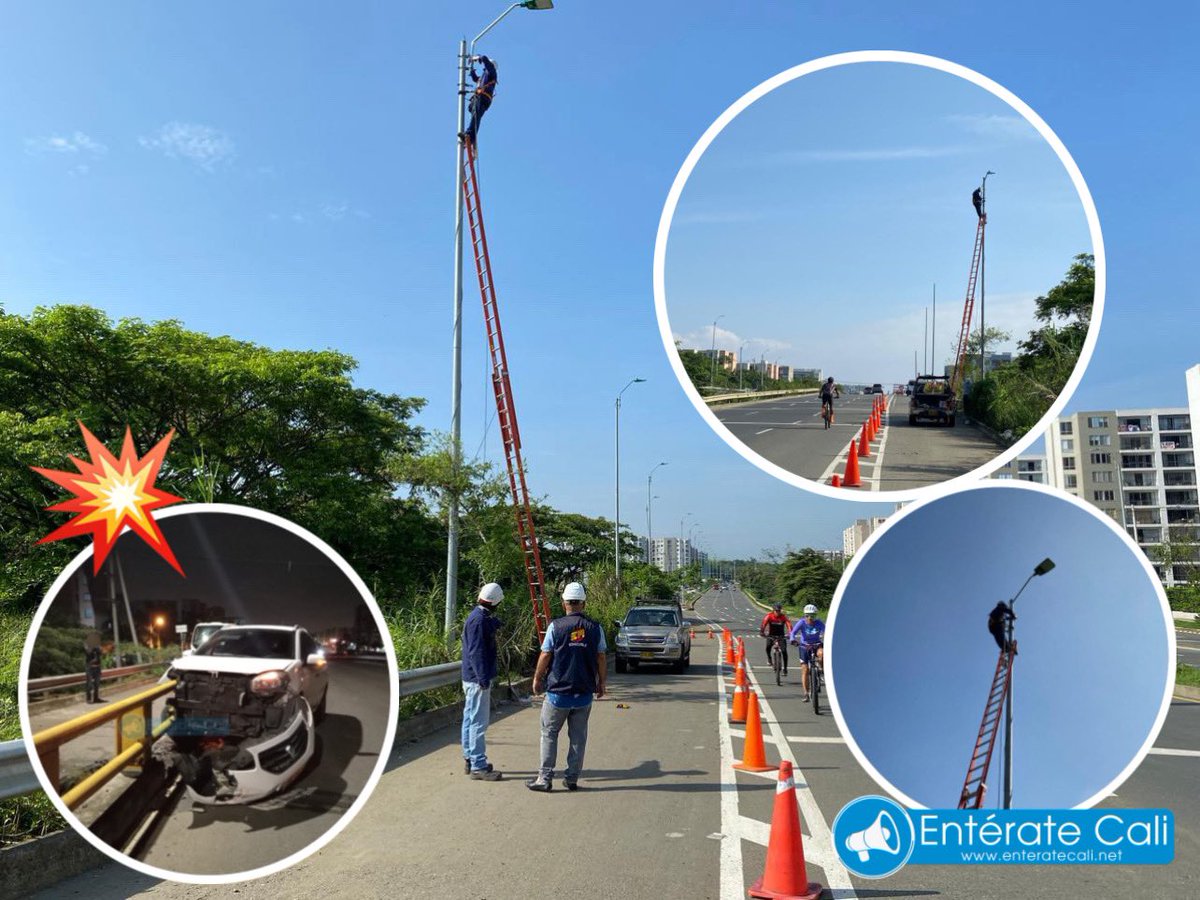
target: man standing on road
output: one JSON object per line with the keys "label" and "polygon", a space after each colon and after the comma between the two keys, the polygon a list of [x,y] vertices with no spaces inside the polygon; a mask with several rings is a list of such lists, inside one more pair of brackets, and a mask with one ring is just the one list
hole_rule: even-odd
{"label": "man standing on road", "polygon": [[85,653],[86,703],[101,703],[100,690],[102,667],[101,639],[99,633],[93,630],[86,635],[84,645]]}
{"label": "man standing on road", "polygon": [[558,737],[563,725],[567,724],[569,744],[563,781],[568,791],[576,791],[584,760],[592,697],[604,697],[606,681],[606,642],[602,627],[583,613],[586,597],[583,585],[573,581],[564,588],[562,596],[565,615],[550,622],[542,645],[533,680],[533,693],[547,692],[541,714],[540,768],[537,777],[527,780],[525,785],[532,791],[551,792],[553,772],[557,758]]}
{"label": "man standing on road", "polygon": [[760,634],[766,638],[766,649],[768,665],[772,664],[771,655],[771,646],[777,638],[785,638],[779,642],[782,655],[782,662],[783,674],[787,675],[788,665],[787,637],[789,634],[791,623],[782,610],[782,604],[777,602],[773,605],[773,610],[765,616],[760,625]]}
{"label": "man standing on road", "polygon": [[465,698],[462,728],[462,749],[464,760],[464,772],[474,780],[497,781],[503,777],[487,760],[485,734],[490,718],[490,687],[497,674],[496,632],[500,624],[494,610],[503,599],[503,591],[497,583],[487,583],[479,592],[477,605],[467,617],[462,636],[462,681]]}
{"label": "man standing on road", "polygon": [[1006,602],[1000,601],[989,614],[988,621],[988,631],[993,637],[1001,651],[1009,651],[1016,656],[1016,642],[1007,642],[1007,635],[1008,623],[1016,620],[1015,614]]}
{"label": "man standing on road", "polygon": [[799,646],[799,659],[802,664],[802,678],[803,702],[808,702],[810,689],[809,668],[813,660],[822,661],[823,648],[824,622],[816,617],[817,609],[815,605],[809,604],[804,607],[804,617],[798,620],[792,628],[790,639],[792,643]]}

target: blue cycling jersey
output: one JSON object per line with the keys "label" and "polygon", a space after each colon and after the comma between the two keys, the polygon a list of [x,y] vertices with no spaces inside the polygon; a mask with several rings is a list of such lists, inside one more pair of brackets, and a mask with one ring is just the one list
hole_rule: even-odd
{"label": "blue cycling jersey", "polygon": [[825,627],[823,620],[816,619],[810,624],[806,618],[801,618],[794,624],[789,639],[799,642],[800,646],[815,645],[823,642]]}

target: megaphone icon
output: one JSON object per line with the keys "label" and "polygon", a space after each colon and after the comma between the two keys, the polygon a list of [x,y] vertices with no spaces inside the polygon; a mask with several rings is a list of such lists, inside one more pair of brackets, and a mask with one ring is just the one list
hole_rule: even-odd
{"label": "megaphone icon", "polygon": [[[873,824],[864,830],[852,833],[846,839],[846,846],[849,850],[858,852],[860,862],[867,862],[870,850],[884,851],[894,855],[900,853],[900,841],[896,824],[890,815],[885,811],[881,811]],[[894,839],[895,847],[889,845],[889,841]]]}

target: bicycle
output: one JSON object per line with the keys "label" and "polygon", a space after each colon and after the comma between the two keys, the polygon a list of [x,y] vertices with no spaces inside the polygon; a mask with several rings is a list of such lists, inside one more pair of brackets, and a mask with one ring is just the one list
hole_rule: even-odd
{"label": "bicycle", "polygon": [[820,693],[824,683],[823,664],[823,657],[816,653],[824,644],[815,644],[811,649],[808,663],[809,679],[809,695],[815,715],[821,715],[820,700]]}
{"label": "bicycle", "polygon": [[832,404],[828,402],[824,402],[822,405],[822,418],[824,422],[824,427],[827,431],[831,426],[833,419],[833,413]]}
{"label": "bicycle", "polygon": [[783,648],[782,643],[786,638],[781,635],[775,635],[770,637],[771,643],[770,655],[777,686],[782,686],[783,658]]}

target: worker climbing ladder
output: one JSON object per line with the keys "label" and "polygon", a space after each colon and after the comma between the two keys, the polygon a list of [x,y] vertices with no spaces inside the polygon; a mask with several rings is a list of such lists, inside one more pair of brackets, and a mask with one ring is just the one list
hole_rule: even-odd
{"label": "worker climbing ladder", "polygon": [[968,768],[957,808],[979,808],[983,805],[989,768],[1011,683],[1013,654],[1001,649],[986,704],[981,725]]}
{"label": "worker climbing ladder", "polygon": [[986,216],[979,216],[961,326],[956,352],[956,359],[951,381],[951,389],[956,392],[960,389],[965,372],[966,357],[975,299],[976,290],[984,248]]}
{"label": "worker climbing ladder", "polygon": [[521,443],[505,348],[479,195],[474,142],[468,138],[462,142],[466,162],[463,181],[463,192],[471,239],[472,251],[478,276],[492,367],[492,379],[508,474],[516,518],[518,542],[521,548],[539,644],[544,637],[550,618],[544,591],[543,573],[538,543],[533,521],[521,449]]}

